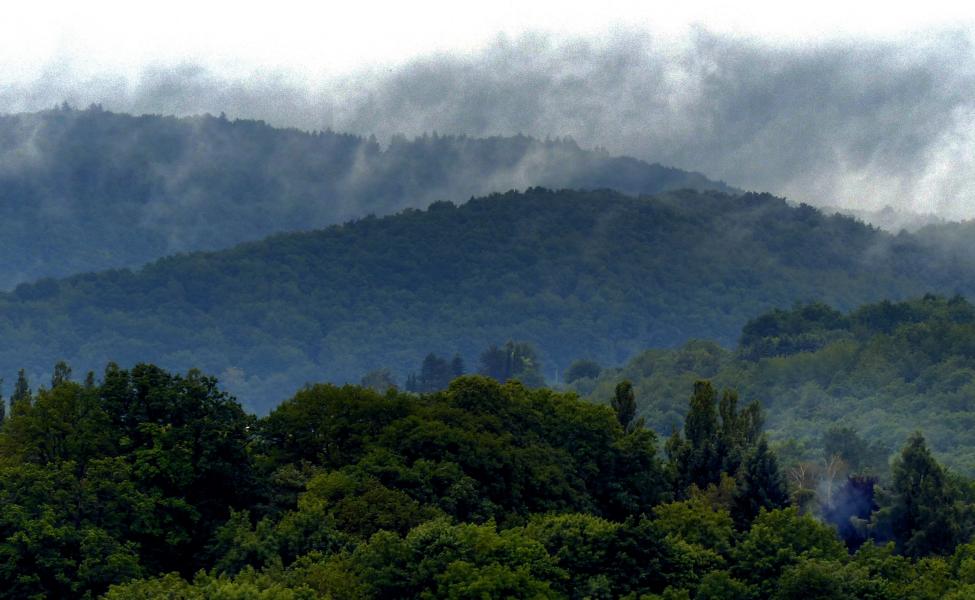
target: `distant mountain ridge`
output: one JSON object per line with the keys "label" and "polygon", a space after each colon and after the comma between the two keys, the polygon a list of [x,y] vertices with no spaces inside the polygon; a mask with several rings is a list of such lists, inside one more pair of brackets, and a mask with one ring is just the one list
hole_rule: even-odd
{"label": "distant mountain ridge", "polygon": [[749,319],[769,309],[818,299],[844,310],[869,301],[904,298],[929,292],[972,293],[975,269],[971,260],[949,260],[908,234],[893,236],[845,216],[827,216],[809,206],[792,206],[770,195],[683,191],[636,199],[611,191],[556,191],[534,188],[525,193],[496,194],[457,206],[444,202],[382,218],[366,218],[314,232],[282,234],[224,251],[176,256],[157,261],[136,272],[116,270],[21,285],[0,299],[0,373],[9,379],[24,366],[36,382],[59,359],[69,360],[77,374],[114,360],[123,365],[149,360],[171,369],[198,367],[216,375],[252,409],[265,410],[311,380],[356,381],[369,369],[388,367],[400,381],[430,352],[461,355],[472,369],[484,348],[514,338],[537,346],[547,378],[582,356],[615,365],[648,348],[673,346],[694,338],[713,339],[729,347]]}
{"label": "distant mountain ridge", "polygon": [[313,229],[372,214],[384,215],[408,208],[423,208],[437,200],[461,200],[498,191],[539,186],[559,188],[614,189],[633,194],[651,194],[683,188],[732,192],[732,188],[698,174],[581,148],[570,140],[541,141],[522,136],[481,139],[432,135],[410,140],[397,136],[384,149],[375,139],[331,132],[309,132],[276,128],[259,121],[230,121],[222,116],[176,117],[116,114],[99,109],[77,110],[66,108],[33,113],[0,116],[0,254],[0,289],[9,289],[21,282],[109,268],[136,266],[176,252],[220,249],[280,232]]}

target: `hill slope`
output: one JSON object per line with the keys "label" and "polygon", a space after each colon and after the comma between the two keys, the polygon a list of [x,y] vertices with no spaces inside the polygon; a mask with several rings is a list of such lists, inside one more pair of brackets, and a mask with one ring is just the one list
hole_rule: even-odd
{"label": "hill slope", "polygon": [[383,149],[372,139],[326,132],[311,133],[273,128],[263,123],[210,117],[184,118],[114,114],[96,109],[81,111],[68,109],[0,117],[0,220],[5,228],[0,240],[0,289],[9,289],[23,281],[124,266],[135,266],[175,252],[224,248],[278,232],[313,229],[373,213],[384,214],[445,199],[464,199],[493,192],[539,185],[555,187],[610,188],[633,193],[652,193],[681,188],[729,190],[726,186],[696,174],[579,148],[571,141],[542,142],[525,137],[477,139],[447,137],[399,138]]}
{"label": "hill slope", "polygon": [[678,348],[650,350],[637,356],[621,369],[607,369],[596,379],[582,379],[573,383],[574,389],[596,401],[607,401],[618,381],[628,378],[635,384],[642,414],[662,434],[681,424],[687,403],[687,387],[699,378],[714,379],[718,385],[738,389],[746,401],[759,400],[767,410],[773,438],[798,440],[800,444],[789,451],[808,459],[818,454],[825,433],[835,427],[853,427],[863,438],[881,448],[884,460],[914,431],[921,430],[934,449],[949,465],[969,475],[975,472],[975,306],[959,296],[949,299],[929,295],[901,303],[883,302],[865,305],[845,314],[820,304],[773,311],[750,321],[744,328],[736,351],[729,351],[712,342],[692,341]]}
{"label": "hill slope", "polygon": [[799,300],[820,299],[844,308],[871,300],[917,295],[926,291],[965,292],[971,288],[971,266],[954,260],[944,264],[908,236],[894,237],[842,216],[827,217],[807,206],[791,207],[773,196],[683,192],[638,200],[612,192],[532,191],[476,199],[458,207],[446,202],[384,218],[368,218],[316,232],[282,235],[217,253],[199,253],[160,260],[137,272],[119,270],[23,285],[0,297],[0,370],[10,380],[17,367],[26,367],[36,380],[59,359],[67,359],[78,372],[114,360],[124,365],[147,359],[178,370],[198,366],[217,375],[252,408],[261,410],[308,380],[355,381],[370,368],[389,367],[401,379],[427,352],[458,353],[473,367],[486,346],[512,339],[530,341],[540,350],[547,378],[582,355],[615,364],[646,348],[673,346],[691,338],[712,338],[731,345],[749,317]]}

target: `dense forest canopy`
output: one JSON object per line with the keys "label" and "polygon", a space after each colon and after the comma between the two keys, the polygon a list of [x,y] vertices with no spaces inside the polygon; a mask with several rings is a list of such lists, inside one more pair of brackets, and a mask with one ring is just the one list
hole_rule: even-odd
{"label": "dense forest canopy", "polygon": [[605,368],[594,377],[576,379],[570,387],[595,400],[605,402],[621,377],[632,381],[637,392],[639,412],[664,435],[683,419],[685,390],[695,379],[706,378],[738,390],[748,398],[759,400],[767,410],[770,434],[795,461],[820,454],[828,431],[849,427],[881,456],[882,463],[912,431],[921,430],[940,459],[969,476],[975,471],[975,307],[962,297],[945,298],[930,295],[900,303],[886,301],[865,305],[844,313],[822,304],[799,305],[790,310],[776,309],[747,322],[736,350],[727,350],[712,341],[691,341],[677,348],[647,350],[620,368]]}
{"label": "dense forest canopy", "polygon": [[883,298],[900,299],[930,292],[967,292],[975,281],[973,263],[925,245],[908,235],[893,236],[846,217],[825,215],[806,205],[795,207],[771,195],[679,192],[637,199],[608,191],[556,191],[534,188],[526,192],[487,196],[458,206],[444,202],[382,218],[367,218],[315,232],[280,235],[225,251],[173,256],[134,272],[118,270],[26,284],[0,296],[0,369],[9,383],[20,367],[34,380],[47,379],[50,366],[62,358],[83,371],[111,361],[128,366],[147,359],[173,370],[199,367],[216,374],[251,409],[264,412],[281,396],[310,381],[358,382],[369,371],[388,369],[401,388],[429,352],[448,358],[458,354],[473,371],[485,349],[511,340],[530,343],[537,351],[543,378],[556,382],[574,359],[586,357],[613,366],[648,348],[674,346],[694,338],[713,339],[727,347],[734,344],[745,321],[772,308],[815,299],[845,309]]}
{"label": "dense forest canopy", "polygon": [[113,364],[76,382],[68,365],[60,362],[50,383],[34,391],[20,386],[0,427],[0,598],[225,599],[505,598],[776,599],[968,599],[974,591],[975,486],[947,472],[932,456],[922,435],[909,435],[889,467],[871,476],[855,470],[786,471],[764,437],[762,407],[700,380],[685,391],[686,417],[661,450],[658,437],[634,416],[635,402],[629,382],[619,381],[611,407],[582,401],[576,396],[478,376],[457,377],[444,391],[423,395],[327,385],[308,386],[261,419],[247,414],[213,379],[193,370],[180,376],[143,363],[127,371]]}
{"label": "dense forest canopy", "polygon": [[115,114],[98,109],[76,110],[66,107],[37,113],[0,116],[0,220],[5,226],[0,240],[0,289],[10,289],[20,282],[116,267],[136,266],[175,252],[223,248],[283,231],[306,230],[372,214],[387,214],[409,207],[421,208],[440,200],[464,200],[475,195],[539,185],[554,187],[611,188],[641,195],[682,188],[730,190],[728,186],[694,173],[583,149],[570,140],[541,141],[522,136],[481,139],[432,135],[409,140],[397,136],[383,148],[375,139],[331,132],[307,132],[272,127],[264,123],[207,116],[184,118]]}
{"label": "dense forest canopy", "polygon": [[[889,34],[891,13],[858,25],[856,10],[769,19],[739,2],[734,13],[684,24],[696,7],[506,7],[500,36],[491,3],[375,6],[309,7],[176,6],[100,14],[91,6],[14,10],[0,43],[0,104],[23,112],[0,117],[0,600],[975,600],[975,222],[973,209],[975,130],[975,27],[941,28],[938,11],[922,6],[929,29]],[[327,124],[354,133],[281,127],[219,111],[284,123]],[[841,45],[816,37],[830,19],[850,33]],[[175,115],[114,113],[99,103],[124,110],[175,111]]]}

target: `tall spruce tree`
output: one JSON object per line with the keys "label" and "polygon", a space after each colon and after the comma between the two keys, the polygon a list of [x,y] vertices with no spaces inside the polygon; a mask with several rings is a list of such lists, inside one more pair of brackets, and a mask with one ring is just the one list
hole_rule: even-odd
{"label": "tall spruce tree", "polygon": [[455,354],[451,361],[450,366],[451,375],[454,379],[461,376],[465,374],[466,371],[465,364],[462,358],[459,354]]}
{"label": "tall spruce tree", "polygon": [[764,418],[760,405],[756,402],[752,402],[739,411],[738,406],[738,393],[732,390],[724,390],[718,406],[718,411],[720,418],[720,426],[716,443],[717,449],[721,462],[721,470],[732,475],[738,471],[750,449],[754,447],[759,440],[764,422]]}
{"label": "tall spruce tree", "polygon": [[431,353],[424,358],[422,363],[418,383],[419,391],[428,393],[438,391],[446,388],[452,379],[451,372],[451,365],[446,359]]}
{"label": "tall spruce tree", "polygon": [[917,432],[911,436],[899,457],[895,460],[892,471],[892,494],[888,504],[877,517],[880,525],[888,525],[899,552],[912,557],[920,557],[932,554],[950,554],[962,539],[961,511],[958,506],[959,495],[942,468],[931,454],[921,433]]}
{"label": "tall spruce tree", "polygon": [[30,406],[32,395],[30,387],[24,369],[19,369],[18,375],[13,392],[10,399],[10,403],[11,415],[16,415],[25,410]]}
{"label": "tall spruce tree", "polygon": [[642,425],[642,420],[636,421],[637,406],[632,382],[625,380],[616,385],[614,397],[611,401],[611,405],[615,412],[618,420],[624,431],[630,432]]}
{"label": "tall spruce tree", "polygon": [[742,410],[738,410],[738,398],[736,392],[725,390],[719,404],[716,392],[709,381],[699,381],[695,384],[684,426],[683,436],[676,430],[665,445],[678,497],[687,497],[692,486],[702,489],[720,482],[722,472],[733,477],[737,474],[742,463],[757,441],[762,426],[763,418],[761,409],[757,402],[752,402]]}
{"label": "tall spruce tree", "polygon": [[493,345],[481,354],[479,372],[483,375],[491,377],[501,382],[505,382],[511,379],[516,379],[530,387],[539,387],[544,385],[544,378],[541,374],[541,363],[533,347],[529,343],[508,341],[502,349]]}
{"label": "tall spruce tree", "polygon": [[69,381],[71,376],[72,371],[70,367],[64,360],[57,362],[54,367],[51,383],[51,388],[53,389]]}
{"label": "tall spruce tree", "polygon": [[734,501],[733,517],[739,528],[744,529],[759,513],[761,509],[769,510],[786,507],[789,503],[788,489],[783,475],[779,468],[776,457],[769,447],[765,436],[761,436],[758,442],[745,458],[738,472]]}
{"label": "tall spruce tree", "polygon": [[691,485],[703,489],[712,484],[716,484],[720,478],[720,461],[717,454],[716,441],[718,429],[715,392],[710,382],[699,381],[695,383],[688,413],[685,417],[683,438],[676,429],[668,441],[666,449],[671,463],[678,496],[685,497]]}

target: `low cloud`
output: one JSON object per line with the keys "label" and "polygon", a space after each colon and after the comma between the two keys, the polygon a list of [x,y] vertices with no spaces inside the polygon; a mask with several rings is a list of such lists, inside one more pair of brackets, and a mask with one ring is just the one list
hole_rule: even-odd
{"label": "low cloud", "polygon": [[972,35],[965,31],[939,31],[891,40],[838,39],[813,45],[783,45],[719,35],[698,28],[682,39],[662,38],[636,31],[599,39],[570,39],[538,35],[499,40],[477,53],[424,56],[390,70],[374,69],[326,81],[295,73],[265,72],[230,79],[202,65],[161,63],[145,67],[135,78],[109,74],[80,81],[67,63],[54,66],[34,83],[13,85],[0,90],[0,110],[7,112],[45,108],[63,100],[82,106],[95,102],[117,111],[183,114],[227,112],[228,116],[264,119],[276,125],[376,134],[382,142],[399,133],[414,135],[433,131],[481,136],[524,133],[540,137],[572,136],[581,144],[696,171],[739,187],[771,192],[814,204],[876,209],[887,205],[917,212],[934,212],[949,218],[975,217],[975,57]]}

